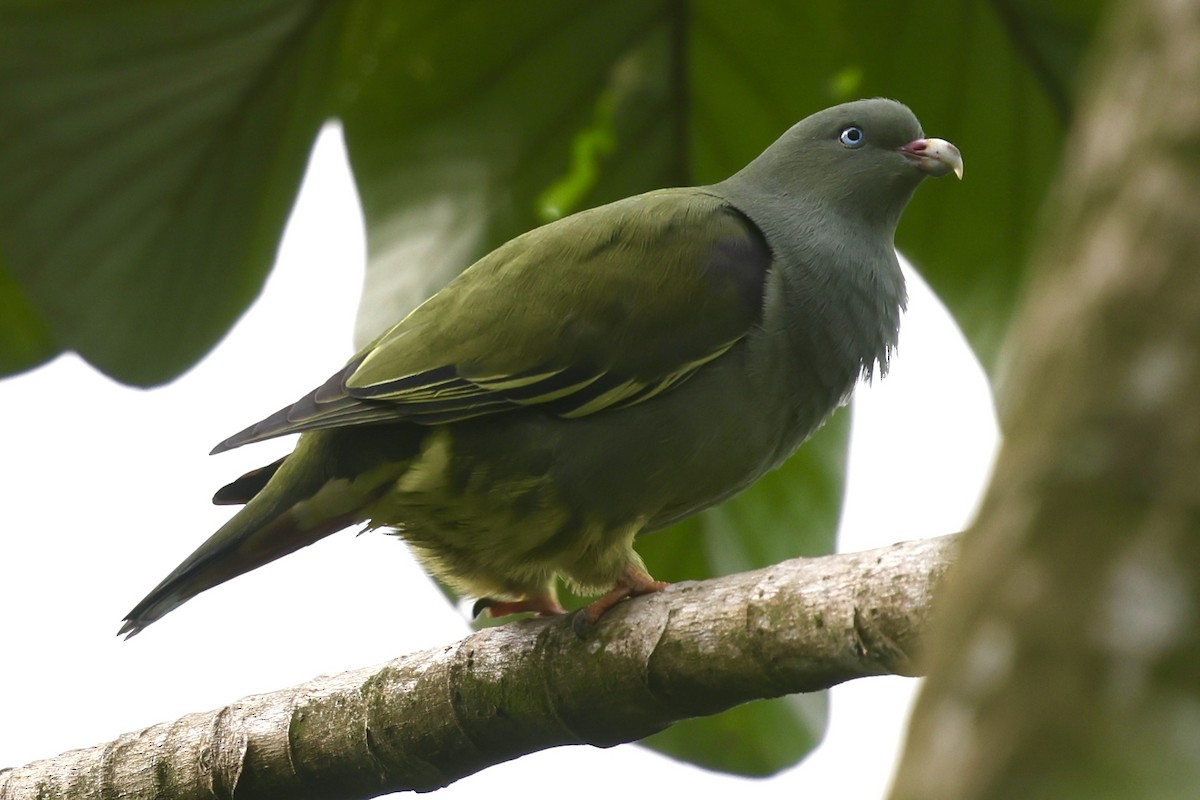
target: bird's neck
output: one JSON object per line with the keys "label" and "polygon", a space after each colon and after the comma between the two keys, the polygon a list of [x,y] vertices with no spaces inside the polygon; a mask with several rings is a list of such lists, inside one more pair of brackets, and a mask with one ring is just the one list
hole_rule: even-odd
{"label": "bird's neck", "polygon": [[[799,163],[791,163],[769,150],[717,186],[727,196],[739,195],[772,198],[796,207],[808,204],[819,205],[825,213],[870,228],[875,235],[883,234],[892,239],[903,211],[922,179],[915,169],[885,177],[873,175],[866,179],[849,166],[833,174],[826,173],[820,182],[797,181],[797,177],[812,174],[818,168]],[[867,185],[874,186],[872,191],[864,192],[861,187]]]}
{"label": "bird's neck", "polygon": [[905,287],[890,235],[881,238],[878,228],[860,230],[852,220],[831,227],[827,216],[785,204],[757,215],[775,255],[761,330],[762,346],[754,348],[765,362],[755,372],[772,376],[792,417],[785,422],[792,436],[784,447],[797,447],[832,409],[844,402],[859,379],[884,372],[897,340],[900,317],[906,301]]}

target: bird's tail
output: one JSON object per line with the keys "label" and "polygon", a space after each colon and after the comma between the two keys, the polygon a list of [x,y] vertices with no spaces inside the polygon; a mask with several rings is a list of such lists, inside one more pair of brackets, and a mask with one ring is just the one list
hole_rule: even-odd
{"label": "bird's tail", "polygon": [[329,473],[327,459],[323,457],[327,437],[319,433],[302,436],[295,452],[282,461],[244,507],[185,560],[129,612],[119,633],[131,637],[179,606],[204,591],[290,553],[363,519],[364,506],[386,489],[389,476],[378,469],[367,479],[338,478]]}

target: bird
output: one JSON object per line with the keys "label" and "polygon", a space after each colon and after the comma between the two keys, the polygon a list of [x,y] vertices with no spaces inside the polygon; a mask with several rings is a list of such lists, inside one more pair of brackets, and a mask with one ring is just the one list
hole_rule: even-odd
{"label": "bird", "polygon": [[221,442],[212,453],[299,432],[294,452],[219,489],[213,502],[244,505],[129,612],[119,633],[131,637],[198,594],[352,525],[384,530],[402,537],[426,571],[475,603],[476,613],[560,615],[559,581],[594,599],[576,614],[577,632],[587,630],[618,602],[666,587],[650,575],[633,546],[638,536],[683,519],[740,492],[788,458],[849,396],[859,380],[884,374],[897,342],[906,291],[893,240],[902,212],[923,178],[963,173],[961,154],[949,141],[925,137],[914,112],[898,101],[876,97],[836,105],[801,119],[741,170],[717,184],[656,190],[572,214],[519,235],[475,262],[301,399]]}

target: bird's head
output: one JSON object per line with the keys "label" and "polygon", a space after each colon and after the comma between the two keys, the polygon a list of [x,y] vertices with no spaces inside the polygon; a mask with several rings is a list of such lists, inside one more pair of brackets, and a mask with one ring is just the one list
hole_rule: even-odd
{"label": "bird's head", "polygon": [[927,176],[938,177],[952,172],[962,179],[963,165],[959,150],[946,140],[924,137],[919,121],[907,106],[893,100],[878,98],[845,103],[816,113],[795,124],[743,172],[753,170],[759,180],[767,180],[779,191],[800,198],[809,197],[844,215],[894,227],[916,186]]}

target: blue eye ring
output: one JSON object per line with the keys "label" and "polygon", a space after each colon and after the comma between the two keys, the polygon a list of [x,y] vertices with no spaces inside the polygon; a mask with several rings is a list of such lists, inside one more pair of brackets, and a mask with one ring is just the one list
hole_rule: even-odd
{"label": "blue eye ring", "polygon": [[842,130],[838,138],[841,144],[848,148],[854,149],[860,147],[865,144],[866,139],[865,132],[860,128],[856,126],[850,126]]}

